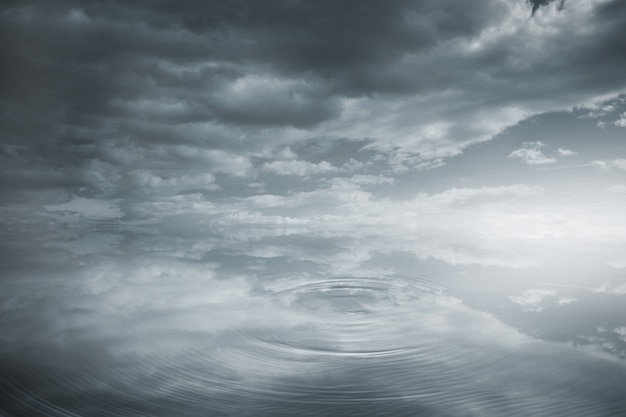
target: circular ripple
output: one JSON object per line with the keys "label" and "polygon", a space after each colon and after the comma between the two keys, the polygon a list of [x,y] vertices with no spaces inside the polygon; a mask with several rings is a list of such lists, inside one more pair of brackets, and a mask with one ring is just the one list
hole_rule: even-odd
{"label": "circular ripple", "polygon": [[405,277],[383,277],[379,278],[347,277],[335,277],[327,279],[288,285],[271,294],[272,299],[285,310],[285,314],[292,314],[298,323],[287,331],[263,332],[256,334],[257,340],[267,348],[276,348],[283,355],[290,352],[340,356],[367,356],[398,355],[418,346],[416,337],[408,337],[408,331],[418,323],[420,305],[432,302],[433,297],[440,295],[445,291],[444,287],[428,281]]}

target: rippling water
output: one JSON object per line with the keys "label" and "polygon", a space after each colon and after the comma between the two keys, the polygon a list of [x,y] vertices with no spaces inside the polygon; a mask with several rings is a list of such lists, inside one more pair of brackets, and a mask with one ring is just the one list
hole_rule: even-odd
{"label": "rippling water", "polygon": [[[213,304],[208,309],[200,308],[192,315],[163,308],[162,304],[147,304],[119,320],[108,321],[106,311],[86,310],[91,318],[90,332],[66,330],[48,344],[23,342],[19,349],[3,350],[0,379],[4,413],[17,416],[275,416],[279,415],[500,416],[619,416],[626,410],[626,368],[622,362],[574,349],[567,345],[534,340],[504,325],[491,315],[471,309],[454,296],[453,291],[437,283],[411,277],[287,277],[262,277],[250,283],[250,291],[233,295],[234,302]],[[134,327],[120,328],[125,321],[137,323]]]}

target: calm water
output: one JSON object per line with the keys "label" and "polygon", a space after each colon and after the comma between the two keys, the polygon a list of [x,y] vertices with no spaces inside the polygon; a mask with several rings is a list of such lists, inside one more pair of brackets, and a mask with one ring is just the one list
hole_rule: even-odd
{"label": "calm water", "polygon": [[[618,358],[566,344],[533,338],[509,326],[491,314],[473,308],[458,297],[459,291],[431,280],[408,276],[333,277],[302,274],[268,274],[223,278],[203,272],[202,264],[182,264],[167,271],[157,261],[153,266],[109,263],[75,270],[71,279],[49,276],[47,282],[33,277],[32,283],[48,288],[35,298],[25,292],[14,299],[3,320],[14,327],[2,337],[13,342],[2,346],[0,382],[4,416],[265,416],[289,415],[526,416],[619,416],[626,410],[626,365]],[[34,307],[41,313],[35,318],[27,312]],[[187,285],[180,288],[181,273]]]}

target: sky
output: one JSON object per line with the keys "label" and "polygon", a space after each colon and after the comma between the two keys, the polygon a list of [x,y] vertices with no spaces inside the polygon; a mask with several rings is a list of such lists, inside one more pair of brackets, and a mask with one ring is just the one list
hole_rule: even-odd
{"label": "sky", "polygon": [[0,389],[13,400],[1,411],[9,415],[198,415],[209,410],[218,415],[330,415],[340,406],[346,415],[382,415],[392,402],[396,415],[611,415],[623,408],[626,389],[626,109],[626,2],[619,0],[559,0],[221,1],[6,1],[0,8],[0,171],[0,260],[0,341]]}

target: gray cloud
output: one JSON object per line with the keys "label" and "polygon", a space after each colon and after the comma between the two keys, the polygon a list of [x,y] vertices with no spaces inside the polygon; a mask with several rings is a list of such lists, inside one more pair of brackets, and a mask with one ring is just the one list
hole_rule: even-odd
{"label": "gray cloud", "polygon": [[[4,69],[1,105],[6,166],[19,165],[12,172],[21,188],[85,188],[96,194],[107,194],[122,185],[129,169],[111,156],[110,148],[124,148],[129,164],[153,165],[141,156],[158,154],[163,164],[176,163],[169,153],[155,149],[163,143],[188,143],[197,148],[227,149],[241,157],[267,154],[276,145],[319,137],[321,141],[374,139],[377,149],[391,154],[396,168],[442,166],[424,161],[458,154],[471,143],[483,141],[531,113],[569,106],[623,87],[620,35],[624,14],[619,2],[565,8],[559,13],[549,8],[530,22],[519,15],[524,9],[522,2],[496,3],[483,0],[469,4],[455,2],[411,1],[336,3],[281,2],[267,5],[244,1],[229,4],[190,2],[182,6],[167,1],[146,3],[57,2],[43,6],[33,2],[7,3],[2,14],[2,53],[11,64]],[[533,12],[548,2],[532,2]],[[490,114],[495,116],[489,124],[481,120]],[[18,192],[9,184],[5,184],[6,192]],[[94,180],[99,176],[109,177],[106,182]],[[213,175],[221,170],[207,166]],[[489,27],[503,28],[491,33]]]}

